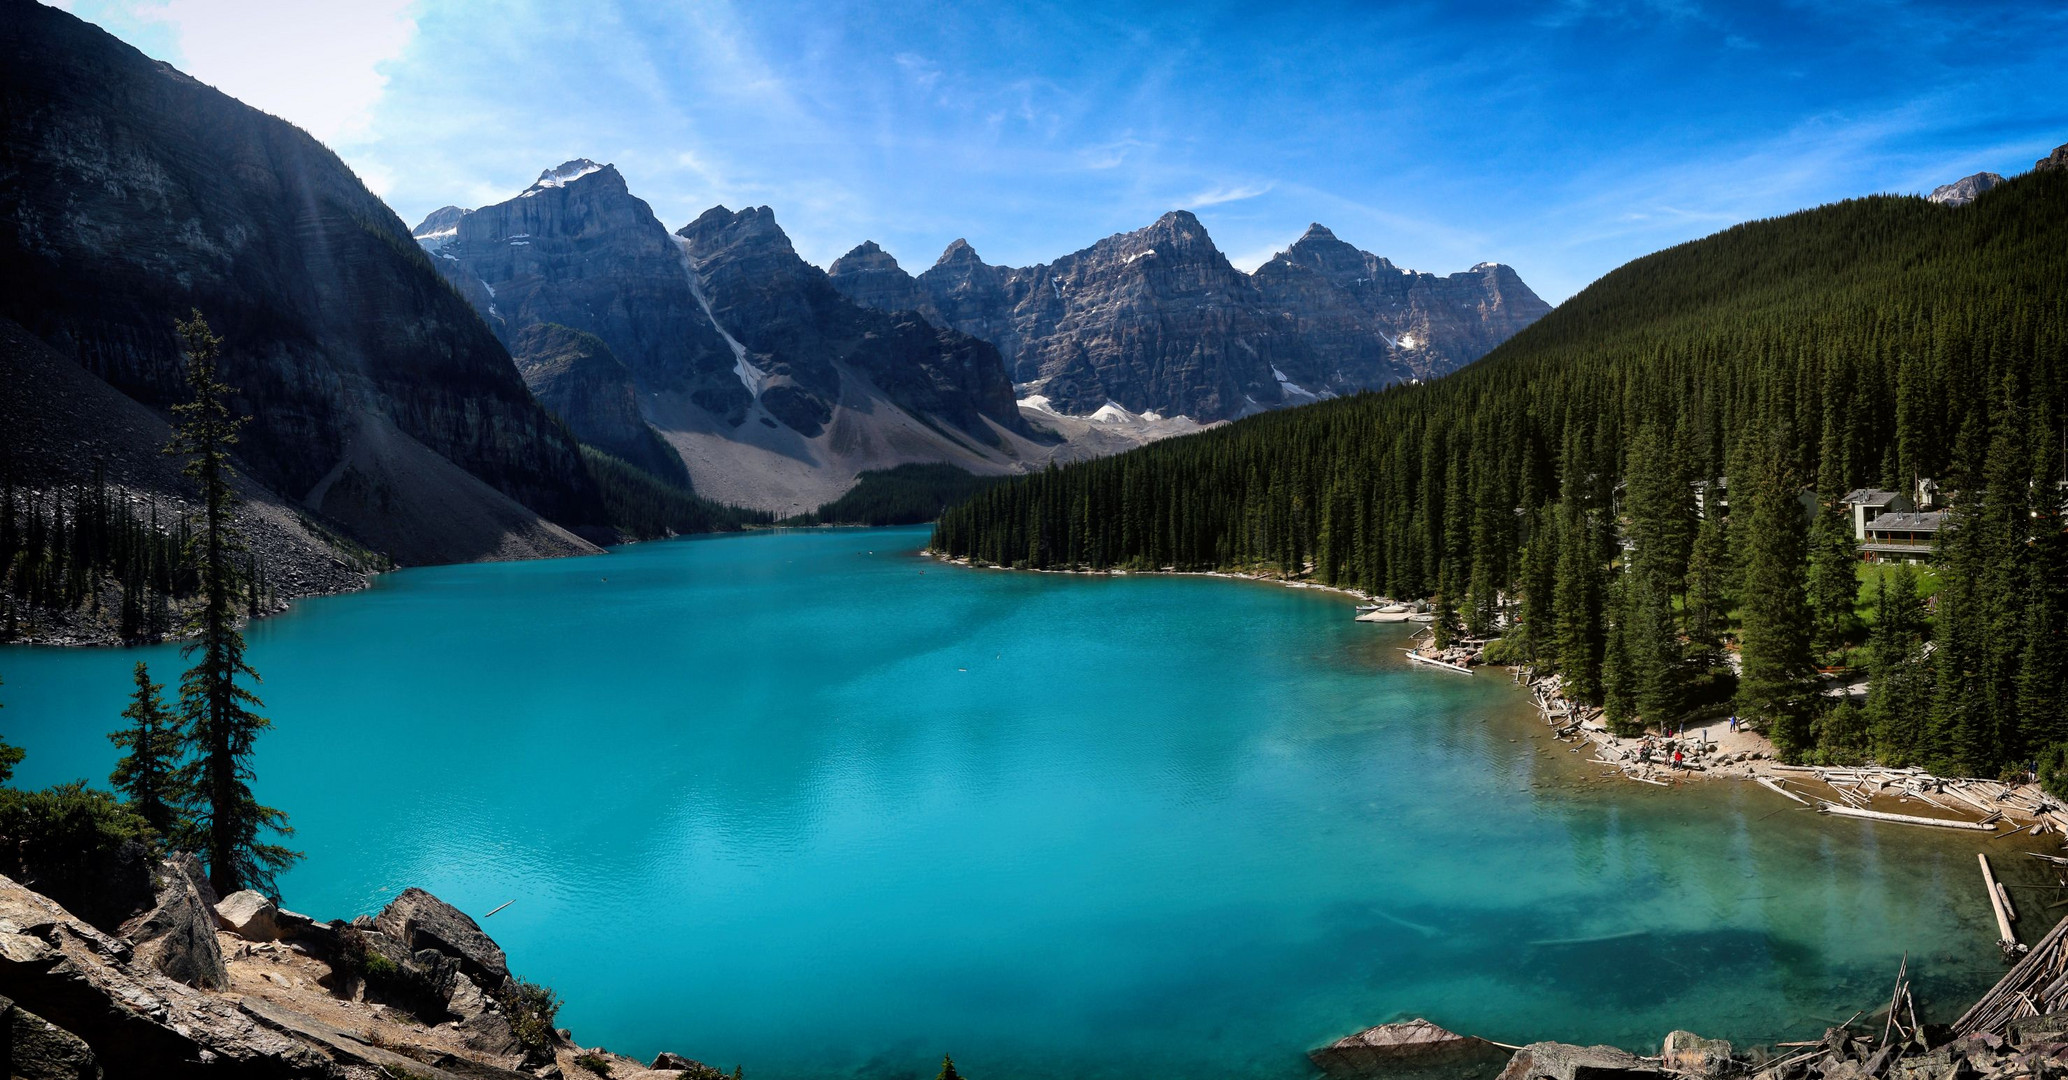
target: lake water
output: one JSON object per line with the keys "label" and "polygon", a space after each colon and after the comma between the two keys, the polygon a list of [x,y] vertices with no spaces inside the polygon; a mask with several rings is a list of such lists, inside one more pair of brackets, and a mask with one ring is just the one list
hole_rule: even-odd
{"label": "lake water", "polygon": [[[371,912],[406,884],[426,887],[482,919],[520,974],[558,989],[578,1040],[644,1056],[667,1048],[754,1077],[932,1077],[944,1049],[977,1080],[1162,1075],[1306,1077],[1305,1049],[1372,1024],[1413,1015],[1506,1042],[1551,1038],[1649,1047],[1676,1025],[1742,1040],[1800,1038],[1882,1001],[1906,952],[1925,1004],[1946,1019],[2001,974],[1969,836],[1819,818],[1759,789],[1731,783],[1669,791],[1610,781],[1548,737],[1506,679],[1409,668],[1398,655],[1406,628],[1353,623],[1345,602],[1321,592],[1207,578],[1097,578],[954,569],[917,557],[925,530],[769,533],[646,544],[590,559],[406,570],[362,594],[309,601],[248,631],[272,729],[259,743],[258,793],[290,814],[309,859],[282,881],[288,906],[323,918]],[[17,783],[105,777],[132,663],[176,683],[176,647],[128,650],[0,649],[0,730],[30,752]]]}

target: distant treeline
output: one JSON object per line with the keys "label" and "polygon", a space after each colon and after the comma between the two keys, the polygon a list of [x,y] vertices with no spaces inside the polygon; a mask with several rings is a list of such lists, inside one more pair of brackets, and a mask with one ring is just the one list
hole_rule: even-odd
{"label": "distant treeline", "polygon": [[900,465],[889,469],[860,472],[856,485],[840,498],[821,506],[818,510],[788,518],[782,524],[806,526],[835,525],[893,526],[934,522],[948,506],[967,499],[998,482],[1001,477],[979,477],[953,465],[936,463]]}
{"label": "distant treeline", "polygon": [[584,459],[602,497],[611,525],[631,539],[643,540],[683,534],[734,531],[753,525],[769,525],[775,520],[771,513],[714,502],[588,445],[582,445]]}
{"label": "distant treeline", "polygon": [[[2026,763],[2068,742],[2068,547],[2062,521],[2068,407],[2068,172],[2020,177],[1957,209],[1905,196],[1860,199],[1747,225],[1640,259],[1608,275],[1478,363],[1441,380],[1256,417],[1118,456],[1009,480],[946,512],[935,529],[934,548],[989,563],[1040,568],[1237,569],[1295,575],[1399,598],[1433,597],[1458,633],[1505,634],[1497,653],[1559,673],[1575,698],[1603,704],[1616,727],[1667,726],[1699,703],[1698,689],[1727,678],[1726,649],[1743,658],[1735,704],[1791,757],[1912,763],[1964,774]],[[1864,649],[1851,525],[1837,503],[1850,487],[1879,486],[1909,494],[1930,478],[1949,498],[1952,527],[1941,537],[1934,613],[1905,578],[1876,588],[1875,639]],[[1816,666],[1865,659],[1874,687],[1864,712],[1817,694]],[[1695,484],[1709,481],[1708,514],[1697,513]],[[1715,496],[1727,476],[1729,513]]]}
{"label": "distant treeline", "polygon": [[0,641],[18,636],[27,609],[73,610],[113,605],[114,624],[124,640],[156,640],[173,627],[172,604],[192,595],[196,582],[181,554],[190,537],[188,522],[173,514],[161,522],[156,502],[141,510],[107,484],[98,468],[90,485],[37,491],[17,486],[10,477],[0,476],[0,602]]}

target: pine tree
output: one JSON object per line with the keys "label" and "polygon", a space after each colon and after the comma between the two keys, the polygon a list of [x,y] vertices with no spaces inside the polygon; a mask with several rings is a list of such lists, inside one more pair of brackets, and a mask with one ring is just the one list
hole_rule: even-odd
{"label": "pine tree", "polygon": [[1813,648],[1826,655],[1842,646],[1855,622],[1854,606],[1858,596],[1857,572],[1858,554],[1842,501],[1848,485],[1843,431],[1839,421],[1844,412],[1835,395],[1838,378],[1827,379],[1823,438],[1820,445],[1817,489],[1818,509],[1809,534],[1809,602],[1814,615]]}
{"label": "pine tree", "polygon": [[1600,570],[1594,561],[1595,546],[1585,511],[1567,507],[1564,512],[1564,533],[1561,538],[1554,590],[1558,665],[1566,695],[1576,701],[1589,704],[1601,702],[1603,653],[1605,640]]}
{"label": "pine tree", "polygon": [[1642,733],[1643,725],[1639,720],[1636,696],[1636,678],[1631,654],[1629,592],[1631,575],[1625,574],[1610,587],[1607,609],[1611,616],[1605,638],[1602,665],[1602,690],[1605,721],[1610,731],[1620,736],[1628,737]]}
{"label": "pine tree", "polygon": [[1697,533],[1686,580],[1684,615],[1690,661],[1710,667],[1720,661],[1722,640],[1727,627],[1729,605],[1726,590],[1733,563],[1724,516],[1713,509],[1703,517]]}
{"label": "pine tree", "polygon": [[186,627],[195,636],[183,649],[183,656],[199,658],[180,680],[179,721],[193,758],[182,771],[181,783],[193,792],[199,812],[194,836],[207,860],[211,886],[223,896],[251,887],[276,894],[275,877],[301,856],[281,845],[260,840],[263,833],[291,836],[284,812],[258,804],[248,785],[255,739],[271,722],[252,711],[262,703],[238,678],[258,682],[257,673],[244,661],[244,642],[237,624],[239,599],[235,557],[243,548],[230,520],[232,505],[230,451],[244,418],[233,416],[228,400],[234,389],[218,380],[220,342],[197,310],[190,320],[176,324],[188,359],[187,379],[193,400],[174,406],[175,432],[166,452],[186,456],[185,474],[196,482],[201,492],[203,526],[191,539],[186,554],[199,581],[200,600]]}
{"label": "pine tree", "polygon": [[4,737],[0,737],[0,784],[11,782],[14,770],[25,759],[26,750],[7,743]]}
{"label": "pine tree", "polygon": [[944,1054],[942,1066],[936,1080],[961,1080],[960,1076],[956,1069],[951,1056]]}
{"label": "pine tree", "polygon": [[1855,622],[1854,607],[1858,592],[1856,544],[1841,509],[1838,505],[1826,504],[1820,507],[1808,533],[1808,597],[1813,616],[1812,646],[1819,652],[1827,654],[1843,645]]}
{"label": "pine tree", "polygon": [[1738,693],[1738,712],[1762,727],[1784,757],[1794,761],[1811,745],[1811,680],[1814,670],[1810,651],[1811,613],[1807,604],[1805,574],[1806,532],[1794,474],[1786,458],[1792,441],[1785,428],[1777,427],[1743,458],[1751,472],[1740,496],[1750,503],[1744,541],[1745,562],[1741,600],[1740,642],[1743,667]]}
{"label": "pine tree", "polygon": [[110,777],[111,785],[125,796],[133,809],[160,837],[172,837],[183,823],[178,813],[184,801],[178,783],[178,759],[182,738],[174,717],[167,711],[160,695],[163,685],[151,682],[145,663],[138,662],[134,669],[135,690],[130,704],[121,715],[129,721],[128,726],[109,735],[109,740],[127,752],[118,760]]}
{"label": "pine tree", "polygon": [[1874,756],[1883,763],[1901,768],[1928,755],[1931,749],[1925,743],[1926,721],[1932,705],[1931,668],[1918,660],[1925,620],[1917,595],[1917,575],[1909,564],[1896,564],[1877,574],[1874,586],[1874,627],[1868,643],[1869,692],[1866,710],[1869,745]]}

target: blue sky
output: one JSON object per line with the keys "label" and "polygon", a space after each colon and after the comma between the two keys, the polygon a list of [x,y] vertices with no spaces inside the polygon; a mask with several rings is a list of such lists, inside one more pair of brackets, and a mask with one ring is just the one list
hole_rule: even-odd
{"label": "blue sky", "polygon": [[1450,273],[1485,259],[1507,262],[1554,303],[1630,258],[1740,222],[1862,193],[1922,191],[1981,169],[2013,174],[2068,138],[2068,7],[2056,4],[1821,2],[1727,5],[1671,0],[1385,4],[1089,4],[708,2],[517,0],[71,0],[60,5],[253,104],[302,124],[330,144],[410,223],[447,202],[475,207],[514,195],[544,168],[579,155],[615,163],[671,229],[712,205],[771,205],[802,254],[822,266],[862,239],[877,239],[915,274],[960,236],[994,264],[1042,262],[1181,207],[1195,211],[1237,265],[1251,268],[1319,220],[1349,242],[1415,268]]}

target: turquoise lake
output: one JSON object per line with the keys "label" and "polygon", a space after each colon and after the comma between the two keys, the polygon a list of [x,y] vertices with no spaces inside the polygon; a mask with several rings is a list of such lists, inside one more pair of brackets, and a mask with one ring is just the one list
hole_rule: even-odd
{"label": "turquoise lake", "polygon": [[[1369,1025],[1412,1015],[1509,1043],[1548,1038],[1652,1048],[1674,1026],[1746,1041],[1800,1038],[1883,1001],[1906,953],[1924,1005],[1946,1019],[2002,974],[1970,836],[1820,818],[1748,784],[1671,789],[1608,781],[1547,734],[1506,679],[1410,668],[1399,655],[1406,628],[1357,624],[1340,596],[1200,577],[1085,577],[955,569],[918,557],[925,529],[790,532],[638,544],[598,558],[400,571],[362,594],[309,600],[248,630],[271,730],[259,742],[258,795],[290,813],[308,860],[282,880],[287,906],[325,919],[371,912],[407,884],[425,887],[480,918],[520,974],[558,989],[577,1040],[643,1057],[666,1048],[757,1078],[932,1078],[944,1050],[975,1080],[1162,1075],[1307,1077],[1304,1050]],[[17,784],[106,778],[131,664],[176,683],[177,648],[122,650],[0,649],[0,731],[29,752]]]}

